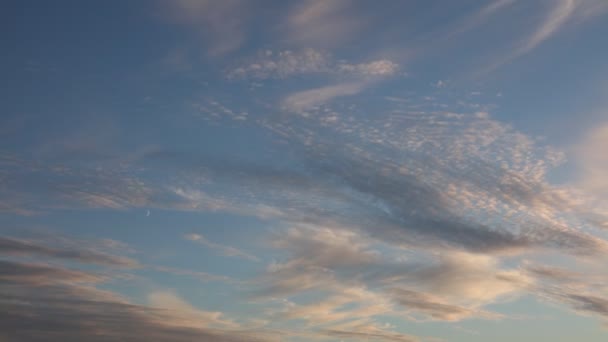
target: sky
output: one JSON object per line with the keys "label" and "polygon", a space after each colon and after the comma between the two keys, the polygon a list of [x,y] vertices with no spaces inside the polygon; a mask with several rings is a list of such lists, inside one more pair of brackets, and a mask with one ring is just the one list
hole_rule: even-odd
{"label": "sky", "polygon": [[0,342],[71,341],[357,342],[607,341],[608,333],[608,131],[608,3],[604,0],[411,0],[407,1],[307,0],[291,1],[209,0],[57,1],[5,0],[1,10],[0,103]]}

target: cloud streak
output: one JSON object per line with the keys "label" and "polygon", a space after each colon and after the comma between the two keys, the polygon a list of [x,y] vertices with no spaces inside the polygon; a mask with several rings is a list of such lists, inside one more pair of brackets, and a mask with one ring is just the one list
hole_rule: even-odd
{"label": "cloud streak", "polygon": [[229,0],[219,3],[214,1],[200,0],[176,0],[174,1],[163,1],[161,8],[168,9],[167,13],[171,18],[177,22],[192,28],[205,38],[207,45],[206,51],[208,55],[215,57],[221,56],[232,52],[236,50],[244,43],[246,35],[245,26],[248,2],[239,0]]}
{"label": "cloud streak", "polygon": [[301,91],[296,92],[286,97],[282,102],[282,106],[288,110],[296,112],[308,110],[328,102],[336,98],[355,95],[363,91],[368,85],[366,82],[348,82]]}
{"label": "cloud streak", "polygon": [[261,261],[257,257],[242,251],[234,247],[220,244],[216,243],[210,241],[200,234],[196,234],[192,233],[183,237],[186,239],[195,242],[202,245],[206,247],[218,251],[222,255],[230,257],[236,257],[251,261]]}
{"label": "cloud streak", "polygon": [[138,267],[138,262],[129,258],[115,256],[84,249],[76,249],[54,248],[34,243],[30,241],[5,237],[0,237],[0,254],[11,256],[23,256],[34,255],[40,257],[46,257],[55,258],[84,263],[89,263],[106,266],[110,266],[126,268]]}
{"label": "cloud streak", "polygon": [[[14,263],[8,264],[4,262],[0,265],[0,276],[2,280],[0,302],[0,337],[10,340],[31,342],[55,340],[68,341],[100,341],[117,340],[134,342],[155,340],[172,341],[220,341],[224,342],[251,341],[272,341],[264,337],[259,337],[253,332],[232,332],[210,328],[195,327],[181,316],[166,310],[133,304],[112,293],[99,290],[87,285],[78,285],[79,281],[88,282],[94,279],[87,275],[62,269]],[[213,323],[216,316],[207,317],[197,316],[199,318],[210,318]],[[28,305],[33,302],[37,305]]]}
{"label": "cloud streak", "polygon": [[400,68],[398,64],[388,59],[379,59],[361,63],[354,63],[335,59],[329,52],[309,48],[300,50],[289,50],[277,51],[267,50],[259,52],[258,56],[227,72],[228,79],[286,79],[292,77],[311,75],[365,77],[387,77],[396,75]]}

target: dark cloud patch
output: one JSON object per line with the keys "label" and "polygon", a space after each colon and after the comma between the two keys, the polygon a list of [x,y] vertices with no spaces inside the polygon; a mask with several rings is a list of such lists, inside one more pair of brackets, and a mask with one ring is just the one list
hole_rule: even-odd
{"label": "dark cloud patch", "polygon": [[577,254],[589,254],[600,253],[606,249],[605,241],[537,217],[532,214],[522,213],[516,217],[501,216],[501,207],[475,208],[471,209],[459,204],[458,194],[450,193],[446,187],[468,185],[493,201],[509,206],[527,207],[534,210],[534,206],[548,206],[555,211],[556,199],[542,191],[545,187],[539,183],[529,182],[515,173],[485,163],[479,168],[466,165],[459,170],[452,169],[423,156],[412,154],[412,158],[399,163],[355,151],[339,152],[335,148],[316,148],[304,154],[299,170],[252,165],[247,163],[208,161],[200,171],[213,180],[239,183],[246,186],[247,200],[267,203],[291,210],[290,216],[282,219],[304,222],[335,220],[354,228],[361,228],[380,238],[402,244],[457,247],[475,252],[498,253],[545,247],[565,250]]}
{"label": "dark cloud patch", "polygon": [[581,314],[597,316],[608,320],[608,298],[600,296],[598,291],[593,291],[585,288],[581,282],[577,288],[569,286],[559,286],[561,287],[547,285],[536,290],[540,297],[547,299],[552,302],[568,306]]}
{"label": "dark cloud patch", "polygon": [[133,259],[111,255],[81,248],[56,248],[43,245],[33,242],[25,240],[6,237],[0,237],[0,255],[15,256],[33,256],[63,259],[77,262],[94,264],[108,266],[130,268],[138,266],[138,263]]}
{"label": "dark cloud patch", "polygon": [[[29,342],[42,341],[91,341],[95,342],[110,341],[126,341],[130,342],[159,341],[185,342],[190,341],[229,342],[260,341],[270,341],[254,332],[238,331],[224,331],[212,328],[194,328],[180,325],[169,311],[133,304],[112,293],[99,290],[93,287],[79,284],[77,280],[89,278],[82,273],[55,267],[3,262],[0,266],[0,276],[3,280],[0,284],[0,339]],[[57,282],[61,277],[72,281]]]}
{"label": "dark cloud patch", "polygon": [[62,282],[91,283],[100,282],[103,278],[90,273],[54,267],[42,264],[26,264],[0,260],[0,280],[6,284],[13,284],[17,285],[22,284],[44,284]]}
{"label": "dark cloud patch", "polygon": [[608,317],[608,299],[602,297],[591,295],[585,295],[570,293],[561,296],[576,310],[599,315],[604,317]]}
{"label": "dark cloud patch", "polygon": [[[416,159],[397,164],[355,153],[347,155],[338,153],[325,152],[326,158],[313,158],[320,171],[320,177],[334,179],[336,184],[350,190],[351,202],[359,205],[353,212],[363,212],[366,216],[375,218],[376,222],[367,230],[381,236],[385,227],[392,227],[412,233],[423,241],[430,238],[433,244],[444,244],[460,246],[472,251],[488,253],[545,246],[582,254],[602,252],[606,246],[605,242],[588,235],[561,227],[552,227],[552,222],[544,222],[531,216],[521,215],[522,222],[514,222],[508,217],[501,217],[499,208],[488,208],[475,216],[471,215],[474,211],[458,204],[458,197],[447,190],[450,185],[463,186],[467,181],[477,184],[481,182],[493,183],[494,189],[488,189],[491,198],[500,202],[515,197],[525,205],[534,200],[543,201],[542,197],[533,195],[535,186],[529,184],[524,186],[522,178],[506,177],[517,180],[509,184],[501,184],[496,174],[500,170],[494,169],[479,173],[473,173],[465,179],[450,178],[440,165],[429,168],[429,161],[420,162]],[[398,235],[389,232],[391,239]],[[405,169],[415,171],[401,171]]]}

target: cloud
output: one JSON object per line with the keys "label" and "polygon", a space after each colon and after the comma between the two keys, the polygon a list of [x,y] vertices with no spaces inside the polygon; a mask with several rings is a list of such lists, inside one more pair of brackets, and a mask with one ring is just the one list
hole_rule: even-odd
{"label": "cloud", "polygon": [[[323,111],[311,112],[311,116],[289,119],[297,122],[275,126],[293,141],[302,143],[309,152],[306,163],[308,170],[325,190],[325,202],[334,202],[323,211],[325,216],[346,220],[345,225],[360,226],[364,223],[375,228],[373,234],[406,244],[418,243],[460,245],[472,251],[496,253],[512,253],[540,247],[553,248],[564,248],[574,253],[603,253],[606,249],[606,241],[569,226],[562,215],[569,215],[569,220],[584,221],[585,217],[576,214],[576,205],[564,190],[550,187],[544,179],[548,169],[562,160],[560,153],[537,146],[531,139],[484,115],[473,114],[469,115],[442,112],[417,115],[395,109],[394,115],[382,116],[377,109],[374,117],[348,122],[342,120],[315,134],[315,127],[320,127]],[[331,140],[349,142],[338,148]],[[502,212],[500,220],[492,219],[497,212]],[[408,104],[398,103],[390,105],[400,107]],[[301,196],[307,189],[299,189]]]}
{"label": "cloud", "polygon": [[410,290],[396,288],[392,290],[392,294],[397,302],[406,309],[425,314],[437,320],[450,321],[457,321],[470,316],[473,315],[474,311],[460,306],[448,304],[444,302],[439,298],[427,293],[422,293]]}
{"label": "cloud", "polygon": [[536,289],[535,293],[539,298],[549,302],[568,306],[576,312],[585,315],[598,317],[605,320],[608,319],[608,297],[605,289],[590,288],[584,281],[580,280],[578,282],[567,284],[562,284],[554,285],[546,284]]}
{"label": "cloud", "polygon": [[213,312],[201,310],[194,307],[172,292],[168,291],[161,291],[148,294],[148,301],[151,306],[170,311],[174,320],[171,324],[196,328],[202,326],[209,327],[238,328],[238,324],[228,319],[224,318],[222,313],[217,311]]}
{"label": "cloud", "polygon": [[605,270],[605,265],[597,260],[588,260],[584,262],[578,262],[573,266],[569,267],[561,263],[557,266],[553,265],[527,262],[521,268],[531,276],[535,277],[535,282],[527,289],[543,302],[567,306],[579,314],[597,317],[603,320],[608,320],[608,290],[606,286],[608,279],[608,274]]}
{"label": "cloud", "polygon": [[272,243],[272,247],[287,250],[295,257],[288,263],[280,267],[309,266],[313,266],[327,268],[355,266],[360,267],[373,264],[377,261],[379,257],[378,253],[371,249],[368,242],[359,235],[349,230],[332,227],[321,227],[302,225],[297,228],[291,228],[277,238]]}
{"label": "cloud", "polygon": [[[293,164],[269,165],[160,151],[147,154],[133,166],[133,172],[116,173],[137,180],[146,175],[134,170],[150,168],[177,176],[153,187],[146,181],[144,201],[124,201],[123,206],[153,205],[174,210],[219,211],[262,217],[281,231],[269,245],[285,255],[268,266],[267,271],[249,283],[255,301],[287,300],[286,308],[270,318],[293,321],[301,320],[323,331],[337,333],[349,330],[336,327],[350,318],[377,320],[384,315],[414,320],[423,319],[454,321],[469,318],[495,319],[501,316],[485,310],[487,306],[509,300],[527,292],[550,274],[558,279],[559,272],[517,268],[523,256],[555,252],[574,258],[606,255],[606,243],[573,203],[570,190],[548,184],[548,171],[563,160],[561,154],[491,117],[484,107],[472,111],[441,111],[429,100],[428,105],[410,109],[411,101],[386,102],[374,97],[363,99],[354,98],[349,104],[332,105],[330,97],[321,97],[326,105],[302,115],[282,115],[246,122],[277,131],[294,153]],[[589,313],[591,306],[565,293],[552,295],[531,291],[536,295]],[[190,235],[191,239],[226,255],[253,258],[244,252],[206,240],[202,235]],[[83,183],[102,194],[113,188],[85,177]],[[31,253],[60,257],[64,254],[38,248]],[[375,337],[376,331],[357,332]],[[202,273],[180,273],[205,278]],[[119,190],[121,182],[111,183]]]}
{"label": "cloud", "polygon": [[581,1],[573,0],[560,0],[555,2],[555,6],[551,9],[546,18],[537,28],[535,31],[524,40],[515,52],[513,52],[510,58],[514,58],[522,55],[530,51],[557,32],[569,19],[575,11],[577,4]]}
{"label": "cloud", "polygon": [[[606,252],[606,242],[589,231],[576,228],[583,224],[595,224],[580,212],[581,204],[576,202],[570,189],[551,186],[545,181],[548,171],[563,160],[562,154],[491,118],[487,112],[460,113],[437,111],[411,112],[408,102],[387,102],[377,104],[374,116],[364,115],[371,108],[354,98],[351,113],[343,114],[329,104],[320,109],[309,109],[305,115],[278,117],[262,126],[272,129],[299,151],[298,168],[285,168],[244,163],[199,159],[195,167],[207,177],[226,184],[239,184],[239,192],[248,196],[224,193],[218,210],[229,210],[239,205],[243,213],[253,214],[260,205],[278,209],[271,218],[290,223],[309,223],[333,221],[340,226],[368,232],[376,238],[404,246],[425,246],[429,248],[461,248],[472,252],[499,255],[511,255],[544,250],[558,249],[574,255],[602,254]],[[199,190],[182,189],[193,194],[204,193]],[[331,121],[325,120],[330,116],[338,119]]]}
{"label": "cloud", "polygon": [[566,303],[571,306],[576,310],[585,313],[595,314],[599,315],[603,317],[608,317],[608,298],[601,297],[594,295],[590,294],[570,293],[561,293],[558,299],[562,300]]}
{"label": "cloud", "polygon": [[100,341],[117,340],[133,342],[146,341],[207,341],[212,342],[267,341],[273,340],[255,332],[233,331],[204,327],[205,323],[217,323],[217,316],[211,315],[208,322],[205,315],[200,316],[197,327],[190,326],[189,321],[169,310],[132,304],[114,293],[103,291],[79,282],[90,282],[90,276],[77,272],[55,267],[3,262],[0,266],[0,276],[3,280],[0,287],[0,338],[13,341],[23,341],[27,342],[56,340],[67,341]]}
{"label": "cloud", "polygon": [[222,282],[230,284],[231,283],[238,283],[238,281],[229,277],[220,275],[212,274],[205,272],[201,272],[170,267],[162,266],[151,266],[152,269],[159,272],[162,272],[174,275],[192,277],[198,279],[202,282]]}
{"label": "cloud", "polygon": [[263,285],[261,289],[255,290],[252,297],[259,298],[278,298],[292,295],[314,289],[326,289],[328,285],[333,283],[334,279],[330,271],[325,270],[321,268],[311,267],[290,267],[286,268],[279,265],[270,265],[268,273],[263,276],[261,281]]}
{"label": "cloud", "polygon": [[327,86],[296,92],[286,97],[282,102],[282,106],[287,109],[295,112],[304,111],[315,107],[330,101],[333,99],[340,97],[356,95],[365,89],[369,85],[365,82],[348,82]]}
{"label": "cloud", "polygon": [[210,0],[172,0],[161,2],[163,10],[169,10],[164,12],[177,22],[193,28],[206,39],[207,47],[207,53],[212,56],[221,56],[236,50],[244,43],[246,36],[246,32],[245,28],[249,11],[249,5],[247,1],[237,0],[229,0],[218,2]]}
{"label": "cloud", "polygon": [[[103,341],[110,339],[129,341],[161,340],[174,341],[200,340],[205,341],[271,341],[264,333],[242,331],[240,326],[219,312],[210,312],[195,308],[171,292],[161,291],[150,293],[148,299],[152,307],[133,304],[115,293],[97,289],[96,285],[113,279],[116,275],[107,272],[103,275],[67,268],[57,264],[27,263],[14,261],[0,260],[0,304],[1,312],[0,337],[11,340],[30,341],[54,340],[73,341],[88,339]],[[2,238],[0,245],[2,254],[14,257],[19,256],[49,257],[58,260],[76,261],[89,265],[125,266],[126,259],[83,249],[82,250],[53,248],[18,239]],[[116,247],[116,241],[109,241],[111,247]],[[126,266],[131,266],[132,262],[127,262]]]}
{"label": "cloud", "polygon": [[500,58],[485,70],[492,70],[512,60],[527,54],[552,37],[567,25],[580,24],[596,16],[608,11],[608,6],[604,3],[594,0],[558,0],[550,2],[552,6],[549,8],[545,16],[533,30],[516,45],[511,51]]}
{"label": "cloud", "polygon": [[397,72],[399,68],[398,64],[386,59],[381,59],[383,60],[378,60],[367,63],[355,64],[339,64],[338,67],[341,72],[349,73],[358,74],[366,76],[392,76]]}
{"label": "cloud", "polygon": [[28,256],[32,255],[40,257],[46,257],[62,259],[84,263],[90,263],[99,265],[132,268],[138,266],[138,262],[130,258],[115,256],[86,249],[68,248],[55,248],[37,244],[30,241],[5,237],[0,237],[0,254],[12,256]]}
{"label": "cloud", "polygon": [[459,252],[449,252],[439,256],[438,263],[418,267],[414,270],[404,273],[400,280],[456,303],[474,308],[495,302],[501,298],[508,296],[514,297],[531,284],[534,280],[519,270],[503,270],[495,259],[489,256]]}
{"label": "cloud", "polygon": [[[402,66],[382,56],[342,60],[322,48],[341,48],[346,43],[366,40],[367,14],[351,5],[355,2],[311,0],[279,5],[289,10],[276,31],[286,39],[278,46],[246,28],[249,16],[259,18],[256,6],[244,1],[165,1],[173,19],[197,33],[211,56],[224,56],[242,48],[249,34],[276,50],[265,50],[225,72],[230,83],[209,85],[203,92],[210,97],[216,92],[235,93],[220,100],[189,101],[196,112],[230,120],[230,130],[220,126],[202,139],[194,121],[174,121],[160,112],[158,124],[180,139],[159,139],[153,143],[170,144],[131,158],[110,160],[97,156],[82,156],[97,144],[71,150],[69,161],[46,157],[27,162],[0,158],[0,210],[24,214],[65,209],[125,210],[149,207],[194,213],[208,211],[259,218],[274,231],[267,245],[274,260],[257,278],[240,280],[197,271],[147,265],[148,270],[213,282],[207,290],[238,285],[250,294],[249,301],[232,298],[243,312],[255,312],[261,323],[303,327],[313,338],[406,341],[419,340],[382,322],[386,319],[415,321],[426,320],[454,322],[466,319],[497,319],[507,317],[487,310],[526,293],[589,315],[607,317],[606,280],[578,269],[577,261],[605,257],[608,245],[598,222],[608,222],[600,212],[592,221],[582,208],[590,205],[569,188],[550,184],[548,173],[564,159],[559,152],[491,117],[491,105],[475,104],[450,105],[390,84],[391,97],[357,96],[401,72]],[[101,287],[114,276],[106,269],[102,275],[84,270],[100,266],[126,268],[139,266],[134,260],[84,246],[66,246],[40,241],[0,237],[0,254],[10,259],[0,261],[0,340],[125,341],[246,341],[271,339],[262,328],[248,331],[237,317],[197,307],[169,289],[142,295],[148,304],[137,304]],[[596,1],[560,0],[551,3],[546,17],[504,57],[509,60],[532,52],[593,8],[605,7]],[[584,187],[597,193],[608,192],[605,176],[608,167],[602,150],[608,143],[608,132],[599,128],[584,144]],[[213,242],[199,233],[184,238],[221,255],[260,262],[259,258],[229,244]],[[478,27],[513,4],[514,0],[491,1],[463,23],[462,32]],[[185,83],[183,78],[168,80],[195,90],[201,77],[213,76],[214,68],[194,69]],[[271,99],[242,96],[239,80],[272,84],[254,93]],[[551,252],[571,262],[558,267],[534,265]],[[273,142],[252,154],[239,143],[253,136],[255,144]],[[163,105],[180,101],[183,91],[171,92]],[[123,147],[141,143],[140,136],[130,136]],[[377,45],[391,40],[381,27]],[[206,145],[222,135],[221,148]],[[193,154],[170,150],[188,145]],[[172,61],[185,64],[179,50]],[[183,144],[194,139],[205,146]],[[441,89],[447,82],[440,80],[433,85]],[[78,270],[60,264],[78,263]],[[431,5],[433,14],[445,10]]]}
{"label": "cloud", "polygon": [[3,283],[16,285],[27,284],[41,286],[54,284],[75,283],[96,283],[102,281],[103,277],[92,274],[74,270],[59,268],[43,264],[35,264],[31,263],[27,264],[0,260],[0,278]]}
{"label": "cloud", "polygon": [[189,234],[183,237],[189,240],[195,242],[209,248],[218,251],[222,255],[232,257],[237,257],[248,260],[253,261],[259,261],[259,258],[247,253],[240,250],[234,247],[224,245],[212,242],[207,240],[202,234]]}
{"label": "cloud", "polygon": [[[309,110],[306,115],[274,117],[263,123],[298,152],[295,166],[271,166],[234,161],[206,160],[197,165],[209,179],[238,187],[240,204],[246,206],[250,202],[278,209],[269,218],[281,228],[269,245],[284,255],[269,265],[266,272],[252,282],[252,296],[256,302],[285,300],[285,308],[272,313],[269,319],[302,320],[312,326],[341,324],[349,318],[366,319],[388,316],[414,320],[458,321],[469,318],[500,319],[506,316],[488,311],[487,307],[529,294],[575,308],[576,300],[564,295],[550,295],[539,290],[551,278],[567,277],[556,270],[530,269],[522,257],[557,253],[566,259],[595,258],[608,252],[606,242],[580,209],[582,205],[569,188],[551,185],[546,179],[550,170],[564,160],[563,154],[493,118],[484,108],[449,111],[438,110],[431,102],[411,110],[412,101],[378,101],[373,97],[364,100],[352,99],[348,105],[327,103],[323,108]],[[335,115],[339,120],[323,121],[329,115]]]}
{"label": "cloud", "polygon": [[448,81],[443,80],[439,80],[433,83],[432,82],[432,86],[439,89],[442,88],[446,87]]}
{"label": "cloud", "polygon": [[169,194],[175,197],[164,202],[164,205],[167,205],[175,209],[186,210],[210,210],[208,211],[226,210],[230,207],[229,203],[223,199],[214,197],[200,190],[181,187],[169,187]]}
{"label": "cloud", "polygon": [[580,22],[585,21],[604,14],[608,11],[608,5],[605,1],[599,0],[581,0],[577,9],[577,16],[576,20]]}
{"label": "cloud", "polygon": [[298,3],[293,7],[288,15],[284,24],[286,28],[286,41],[308,46],[334,47],[354,38],[354,34],[362,28],[365,23],[364,19],[359,16],[352,7],[352,2],[348,0],[325,1],[321,0],[307,0]]}
{"label": "cloud", "polygon": [[451,31],[446,37],[449,38],[462,33],[466,32],[475,28],[483,24],[489,20],[493,16],[498,12],[505,9],[514,4],[517,0],[496,0],[483,7],[467,17],[458,25],[458,27]]}
{"label": "cloud", "polygon": [[361,340],[374,340],[400,342],[415,342],[420,341],[417,337],[389,330],[372,322],[353,321],[348,323],[337,326],[330,329],[326,329],[323,333],[331,337]]}
{"label": "cloud", "polygon": [[268,50],[262,52],[254,59],[243,65],[233,69],[228,72],[228,78],[242,78],[265,79],[272,78],[281,79],[299,75],[330,72],[333,62],[330,55],[311,48],[298,51],[287,50],[275,52]]}
{"label": "cloud", "polygon": [[[48,158],[41,158],[36,162],[21,160],[1,159],[0,163],[9,171],[4,179],[5,185],[0,192],[0,197],[7,199],[4,205],[0,204],[0,209],[10,210],[10,212],[37,213],[52,210],[74,208],[90,208],[123,209],[135,206],[144,206],[154,194],[140,179],[126,173],[124,165],[114,165],[106,169],[89,167],[85,164],[66,160],[62,163]],[[109,167],[112,162],[105,161]]]}
{"label": "cloud", "polygon": [[[546,176],[550,169],[563,161],[562,154],[495,120],[487,112],[476,109],[471,113],[430,110],[412,111],[407,102],[375,102],[377,107],[371,108],[364,102],[353,98],[350,113],[340,113],[341,104],[329,104],[319,109],[310,109],[301,116],[276,117],[273,121],[265,121],[263,126],[277,133],[299,151],[297,169],[198,158],[196,165],[183,165],[195,168],[207,178],[226,184],[239,184],[238,192],[245,196],[224,192],[216,209],[229,211],[238,205],[243,213],[253,214],[260,205],[278,209],[272,218],[289,223],[334,221],[345,227],[368,232],[376,238],[405,246],[425,246],[429,248],[461,248],[471,252],[509,255],[557,249],[576,255],[602,254],[607,250],[605,241],[588,230],[576,228],[583,224],[595,224],[579,211],[581,207],[569,189],[548,185]],[[201,190],[183,188],[181,193],[207,194]],[[364,115],[371,110],[375,116]],[[328,122],[327,117],[337,118]]]}
{"label": "cloud", "polygon": [[375,315],[390,314],[391,308],[388,302],[378,295],[362,287],[348,286],[344,286],[332,290],[334,294],[325,297],[321,300],[307,303],[288,303],[285,309],[280,311],[275,315],[270,317],[273,319],[305,321],[310,327],[326,327],[331,326],[335,327],[344,324],[344,322],[350,322],[358,320],[368,320]]}
{"label": "cloud", "polygon": [[275,51],[269,50],[262,51],[254,58],[228,71],[227,75],[228,79],[284,79],[292,77],[307,75],[346,76],[364,78],[376,77],[375,78],[394,76],[399,70],[398,64],[388,59],[381,59],[360,63],[354,63],[335,59],[330,53],[315,49],[307,48],[308,49]]}
{"label": "cloud", "polygon": [[604,124],[597,126],[590,130],[582,142],[575,151],[581,169],[580,184],[588,192],[604,198],[608,198],[608,180],[605,176],[608,171],[608,158],[605,152],[605,147],[608,143],[608,125]]}
{"label": "cloud", "polygon": [[532,280],[524,274],[516,270],[502,270],[496,261],[489,257],[459,252],[447,253],[438,258],[421,250],[416,251],[418,257],[425,255],[430,259],[420,262],[386,258],[392,253],[402,255],[403,251],[388,244],[343,228],[331,227],[301,226],[279,234],[272,243],[274,247],[287,252],[289,256],[284,262],[271,264],[258,283],[263,288],[255,292],[256,298],[297,298],[304,293],[329,293],[322,299],[304,303],[291,303],[283,310],[277,312],[273,319],[305,319],[310,325],[337,324],[346,321],[360,319],[370,319],[378,315],[413,318],[420,317],[436,320],[455,321],[471,317],[493,319],[501,316],[483,310],[482,307],[507,298],[513,298],[524,290]]}

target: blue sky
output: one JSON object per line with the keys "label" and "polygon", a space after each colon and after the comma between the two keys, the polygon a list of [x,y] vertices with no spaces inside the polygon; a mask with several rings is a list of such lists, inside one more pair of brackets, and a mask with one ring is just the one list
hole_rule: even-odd
{"label": "blue sky", "polygon": [[172,0],[146,1],[22,1],[7,1],[2,12],[0,151],[0,341],[328,341],[605,341],[608,336],[608,273],[604,265],[608,252],[608,160],[604,150],[608,143],[608,46],[608,3],[603,0],[321,1]]}

